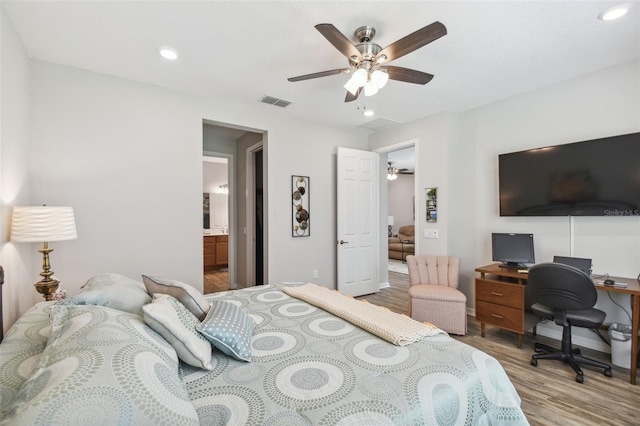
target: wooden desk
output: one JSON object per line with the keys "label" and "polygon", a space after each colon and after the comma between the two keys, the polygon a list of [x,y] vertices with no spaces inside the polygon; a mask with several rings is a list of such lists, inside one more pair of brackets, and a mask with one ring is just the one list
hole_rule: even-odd
{"label": "wooden desk", "polygon": [[515,269],[502,268],[497,264],[492,264],[475,269],[480,273],[480,277],[475,279],[475,300],[476,320],[481,323],[481,336],[485,338],[485,331],[486,323],[517,333],[517,347],[522,348],[522,337],[530,328],[535,327],[539,319],[526,312],[525,295],[525,286],[528,275],[520,273]]}
{"label": "wooden desk", "polygon": [[[497,326],[518,333],[518,348],[521,348],[522,336],[530,327],[527,321],[524,298],[526,281],[529,276],[525,273],[519,273],[516,269],[500,268],[498,263],[476,268],[475,272],[480,272],[480,277],[475,279],[476,287],[476,318],[481,324],[481,336],[485,337],[485,323]],[[623,282],[627,284],[627,288],[622,288],[597,284],[596,289],[600,291],[629,294],[631,299],[632,311],[632,342],[630,368],[630,383],[636,385],[637,364],[639,345],[638,333],[640,329],[640,282],[634,278],[608,277],[617,282]]]}

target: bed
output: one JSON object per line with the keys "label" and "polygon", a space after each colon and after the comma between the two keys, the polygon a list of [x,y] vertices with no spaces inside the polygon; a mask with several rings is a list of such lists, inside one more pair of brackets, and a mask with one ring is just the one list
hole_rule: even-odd
{"label": "bed", "polygon": [[[67,300],[37,303],[11,327],[0,346],[0,425],[46,424],[223,425],[343,425],[500,424],[529,424],[520,408],[520,399],[501,365],[491,356],[455,340],[436,327],[426,326],[427,335],[414,342],[395,342],[354,324],[363,316],[348,308],[348,315],[333,314],[301,296],[288,294],[306,287],[300,283],[282,283],[202,296],[193,287],[171,280],[145,276],[142,282],[115,274],[102,274],[87,281],[80,294]],[[373,314],[398,316],[401,322],[410,319],[374,306]],[[346,297],[323,288],[335,298]],[[365,304],[352,298],[348,303]]]}

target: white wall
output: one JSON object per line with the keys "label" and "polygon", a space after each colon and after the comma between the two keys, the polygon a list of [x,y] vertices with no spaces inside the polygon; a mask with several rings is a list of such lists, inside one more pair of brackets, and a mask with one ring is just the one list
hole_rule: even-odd
{"label": "white wall", "polygon": [[228,171],[228,167],[226,163],[205,161],[203,163],[203,192],[210,193],[220,193],[220,185],[228,184],[228,179],[227,175]]}
{"label": "white wall", "polygon": [[[280,254],[268,258],[269,281],[311,281],[312,269],[320,270],[320,283],[335,287],[335,154],[337,146],[366,149],[367,143],[365,132],[354,130],[338,130],[272,115],[267,105],[258,104],[253,108],[219,99],[190,96],[152,86],[43,62],[31,62],[30,164],[31,204],[70,205],[75,209],[78,232],[78,240],[57,243],[52,254],[52,266],[65,288],[73,295],[90,275],[113,270],[138,279],[142,273],[176,278],[202,289],[202,244],[201,239],[203,120],[236,124],[269,131],[269,251]],[[313,191],[311,200],[314,215],[311,238],[293,239],[290,232],[290,178],[292,174],[311,175]],[[22,287],[24,295],[32,295],[33,287]],[[37,277],[37,266],[29,274]]]}
{"label": "white wall", "polygon": [[5,268],[5,284],[2,286],[5,330],[18,318],[19,314],[27,309],[36,302],[44,300],[34,289],[33,284],[41,278],[38,274],[41,270],[42,257],[36,250],[42,247],[37,244],[13,244],[8,242],[10,237],[10,225],[13,206],[29,204],[29,183],[28,168],[29,146],[29,84],[30,66],[24,47],[11,22],[0,6],[0,61],[2,65],[0,72],[0,93],[1,97],[0,112],[0,263]]}
{"label": "white wall", "polygon": [[399,174],[397,179],[391,181],[387,180],[388,192],[388,216],[394,216],[394,221],[393,231],[395,235],[401,226],[410,225],[414,224],[414,175]]}
{"label": "white wall", "polygon": [[[498,207],[497,154],[545,146],[568,143],[640,131],[640,61],[634,61],[501,101],[462,114],[462,140],[474,149],[476,154],[473,166],[475,196],[472,203],[474,210],[469,216],[473,224],[473,229],[461,222],[457,223],[466,234],[473,235],[475,255],[466,267],[491,263],[490,232],[529,232],[534,234],[536,262],[552,261],[554,255],[570,255],[570,219],[566,217],[500,217]],[[574,256],[592,258],[595,274],[609,274],[626,277],[636,277],[640,271],[640,217],[574,217]],[[606,322],[630,322],[625,313],[610,301],[608,293],[600,292],[597,306],[607,312]],[[582,343],[606,350],[593,334],[584,330],[577,330],[573,333],[591,342]],[[452,186],[461,189],[472,183],[463,177],[467,164],[457,168],[458,181],[452,181]],[[539,334],[561,335],[555,326],[539,327]],[[629,310],[629,296],[616,294],[611,297]],[[460,146],[459,154],[464,156],[464,148]]]}
{"label": "white wall", "polygon": [[[452,127],[456,119],[456,115],[451,113],[439,113],[401,126],[372,134],[369,138],[370,148],[374,150],[382,147],[399,144],[411,140],[415,140],[415,152],[416,170],[414,176],[415,185],[417,192],[415,201],[416,205],[416,219],[415,223],[416,241],[416,253],[448,254],[448,219],[449,183],[448,175],[451,138],[454,133]],[[425,207],[426,203],[425,188],[438,187],[438,222],[426,224]],[[439,229],[439,239],[427,239],[423,238],[425,228]],[[387,217],[380,219],[386,224]]]}
{"label": "white wall", "polygon": [[[467,296],[469,309],[474,310],[474,268],[491,263],[491,232],[529,232],[534,234],[537,262],[551,261],[554,255],[570,255],[570,219],[563,217],[500,217],[498,209],[498,154],[544,146],[566,143],[640,131],[640,61],[634,61],[500,101],[460,114],[440,114],[372,135],[369,142],[373,148],[390,145],[402,140],[417,138],[416,175],[420,207],[424,204],[423,187],[438,186],[438,218],[439,240],[424,240],[418,232],[417,253],[452,254],[461,258],[461,289]],[[574,222],[574,256],[593,258],[594,272],[635,278],[640,270],[640,217],[575,217]],[[598,307],[608,312],[606,322],[630,322],[624,311],[610,301],[607,293],[599,292]],[[607,350],[595,336],[577,329],[578,339],[584,339],[579,343],[603,350]],[[560,334],[555,326],[539,326],[538,332],[556,337]],[[629,296],[614,294],[613,298],[629,311]],[[423,217],[417,217],[417,229],[423,230],[427,223]]]}

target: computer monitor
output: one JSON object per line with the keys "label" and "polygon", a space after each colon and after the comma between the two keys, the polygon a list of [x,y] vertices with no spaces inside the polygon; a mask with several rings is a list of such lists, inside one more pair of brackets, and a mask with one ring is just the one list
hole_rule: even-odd
{"label": "computer monitor", "polygon": [[531,264],[535,263],[533,234],[515,233],[492,233],[492,260],[501,262],[501,267],[510,268],[526,268],[526,264]]}
{"label": "computer monitor", "polygon": [[567,265],[572,266],[584,272],[590,276],[591,274],[592,263],[592,259],[560,256],[554,256],[553,261],[555,263],[559,263]]}

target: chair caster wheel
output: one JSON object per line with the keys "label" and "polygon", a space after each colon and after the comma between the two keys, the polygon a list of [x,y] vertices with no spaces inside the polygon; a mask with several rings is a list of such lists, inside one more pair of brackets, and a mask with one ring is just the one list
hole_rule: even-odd
{"label": "chair caster wheel", "polygon": [[537,366],[537,359],[533,358],[531,358],[530,363],[533,366]]}
{"label": "chair caster wheel", "polygon": [[612,371],[609,369],[604,371],[604,375],[607,377],[612,377]]}
{"label": "chair caster wheel", "polygon": [[584,381],[583,375],[578,374],[577,376],[576,374],[576,382],[581,383],[585,382]]}

